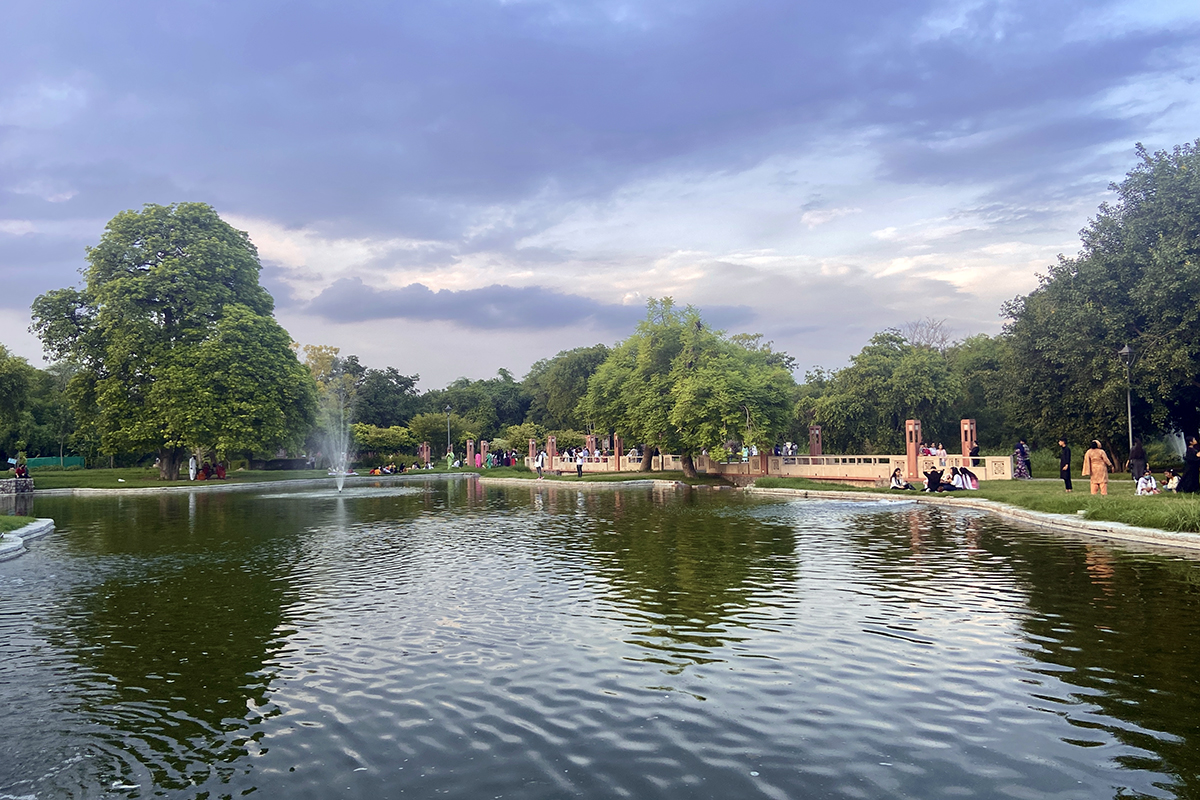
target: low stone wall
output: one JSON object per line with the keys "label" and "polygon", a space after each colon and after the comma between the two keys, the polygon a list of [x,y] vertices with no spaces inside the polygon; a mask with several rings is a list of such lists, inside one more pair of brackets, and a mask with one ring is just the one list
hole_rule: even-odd
{"label": "low stone wall", "polygon": [[34,484],[32,478],[10,478],[6,479],[0,479],[0,495],[10,495],[30,493],[34,492]]}

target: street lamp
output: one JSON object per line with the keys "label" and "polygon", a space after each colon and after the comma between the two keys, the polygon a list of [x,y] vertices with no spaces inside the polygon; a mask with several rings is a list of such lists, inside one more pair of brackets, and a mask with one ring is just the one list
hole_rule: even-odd
{"label": "street lamp", "polygon": [[1131,401],[1131,368],[1134,358],[1134,352],[1127,343],[1117,353],[1125,367],[1127,382],[1127,412],[1129,444],[1130,452],[1133,448],[1133,435]]}
{"label": "street lamp", "polygon": [[452,410],[451,406],[447,404],[444,410],[446,414],[447,424],[447,444],[446,453],[449,454],[451,447],[450,414]]}

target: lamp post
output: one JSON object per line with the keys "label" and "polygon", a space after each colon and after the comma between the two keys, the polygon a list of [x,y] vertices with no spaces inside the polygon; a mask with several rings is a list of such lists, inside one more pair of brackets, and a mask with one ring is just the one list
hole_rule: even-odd
{"label": "lamp post", "polygon": [[1130,451],[1132,451],[1133,445],[1132,411],[1131,408],[1131,368],[1134,358],[1134,352],[1127,343],[1117,353],[1121,360],[1125,368],[1127,383],[1127,412],[1129,444]]}
{"label": "lamp post", "polygon": [[448,403],[444,410],[446,414],[447,424],[447,444],[446,453],[449,454],[451,447],[451,439],[450,416],[452,409]]}

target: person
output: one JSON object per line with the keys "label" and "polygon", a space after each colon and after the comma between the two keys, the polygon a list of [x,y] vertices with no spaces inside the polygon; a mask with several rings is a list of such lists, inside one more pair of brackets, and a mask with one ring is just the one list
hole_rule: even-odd
{"label": "person", "polygon": [[973,443],[969,450],[970,466],[980,466],[979,453],[980,451],[978,443]]}
{"label": "person", "polygon": [[966,467],[959,467],[959,473],[963,478],[964,488],[972,490],[978,490],[979,486],[979,482],[978,478],[971,470]]}
{"label": "person", "polygon": [[935,469],[924,473],[925,479],[925,487],[924,491],[929,492],[937,492],[941,490],[943,484],[941,479],[943,471]]}
{"label": "person", "polygon": [[1071,475],[1071,449],[1067,444],[1065,438],[1061,438],[1057,441],[1060,447],[1060,475],[1064,481],[1065,491],[1070,494],[1073,490]]}
{"label": "person", "polygon": [[1153,476],[1151,469],[1147,467],[1137,482],[1136,495],[1151,495],[1159,493],[1158,485]]}
{"label": "person", "polygon": [[577,478],[583,478],[583,468],[585,461],[585,450],[581,448],[576,451],[575,460],[575,464],[577,471]]}
{"label": "person", "polygon": [[1164,471],[1164,481],[1162,487],[1162,491],[1175,493],[1177,491],[1180,480],[1180,476],[1172,469],[1168,469]]}
{"label": "person", "polygon": [[891,476],[890,488],[894,490],[914,490],[914,487],[904,479],[900,468],[896,468],[893,472]]}
{"label": "person", "polygon": [[545,450],[540,450],[535,457],[534,463],[538,476],[538,480],[543,480],[543,470],[546,464],[547,456]]}
{"label": "person", "polygon": [[1178,485],[1177,492],[1182,493],[1195,493],[1200,491],[1200,443],[1195,436],[1189,436],[1187,449],[1184,456],[1185,468]]}
{"label": "person", "polygon": [[958,468],[951,466],[951,484],[955,489],[964,490],[969,488],[965,479]]}
{"label": "person", "polygon": [[1026,452],[1023,448],[1023,442],[1018,442],[1013,451],[1013,479],[1030,479],[1031,475],[1026,457]]}
{"label": "person", "polygon": [[1102,447],[1099,440],[1093,440],[1091,448],[1084,455],[1082,475],[1090,478],[1091,495],[1100,494],[1106,496],[1108,492],[1108,474],[1113,465],[1107,454]]}
{"label": "person", "polygon": [[189,480],[196,481],[197,473],[197,461],[194,455],[189,457],[188,468]]}
{"label": "person", "polygon": [[1021,454],[1021,458],[1024,463],[1025,478],[1032,478],[1032,469],[1030,451],[1025,440],[1023,438],[1019,440],[1017,448]]}
{"label": "person", "polygon": [[1129,462],[1129,467],[1133,480],[1138,481],[1146,470],[1147,460],[1146,454],[1141,437],[1134,439],[1133,445],[1130,451]]}

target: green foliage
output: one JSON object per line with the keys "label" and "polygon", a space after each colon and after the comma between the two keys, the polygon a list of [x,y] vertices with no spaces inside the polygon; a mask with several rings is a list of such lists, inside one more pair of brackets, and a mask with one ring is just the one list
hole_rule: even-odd
{"label": "green foliage", "polygon": [[1200,242],[1200,142],[1151,154],[1138,145],[1139,163],[1114,190],[1117,194],[1115,205],[1104,204],[1082,235],[1084,247],[1075,258],[1061,258],[1032,293],[1005,305],[1011,348],[1008,366],[1015,422],[1048,440],[1062,434],[1077,442],[1101,437],[1123,453],[1128,446],[1125,435],[1125,373],[1116,353],[1127,342],[1137,354],[1132,373],[1135,430],[1141,432],[1176,429],[1195,434],[1200,425]]}
{"label": "green foliage", "polygon": [[352,428],[353,438],[359,452],[372,452],[388,454],[393,454],[411,450],[417,444],[408,428],[401,426],[380,427],[363,423],[353,423]]}
{"label": "green foliage", "polygon": [[[474,434],[471,438],[491,439],[499,435],[504,428],[524,422],[530,400],[521,383],[517,382],[507,370],[499,369],[495,378],[474,381],[464,378],[457,379],[444,389],[429,391],[421,397],[421,407],[428,413],[442,413],[445,406],[450,405],[454,412],[464,419],[464,428]],[[445,421],[443,416],[443,439]]]}
{"label": "green foliage", "polygon": [[534,439],[540,446],[545,444],[547,433],[541,426],[531,422],[526,422],[519,425],[513,425],[506,428],[503,433],[503,439],[509,447],[514,449],[521,453],[526,451],[529,439]]}
{"label": "green foliage", "polygon": [[379,427],[388,427],[406,424],[419,409],[419,394],[415,388],[420,375],[404,375],[391,366],[381,370],[367,369],[357,387],[353,416],[355,420]]}
{"label": "green foliage", "polygon": [[591,377],[581,411],[602,428],[623,434],[628,442],[638,442],[690,457],[706,449],[718,455],[729,441],[768,445],[788,420],[794,383],[783,358],[753,336],[734,340],[708,328],[694,308],[677,309],[670,298],[649,301],[647,315],[633,335],[616,346]]}
{"label": "green foliage", "polygon": [[[410,421],[408,428],[415,446],[423,442],[428,442],[436,460],[445,450],[447,434],[447,415],[443,413],[430,412],[415,415]],[[450,438],[452,445],[460,454],[464,451],[466,438],[479,438],[471,428],[470,421],[461,415],[453,412],[449,415],[450,427]]]}
{"label": "green foliage", "polygon": [[810,410],[814,422],[821,425],[827,449],[833,452],[903,452],[904,421],[911,418],[921,419],[926,438],[956,440],[957,423],[951,415],[961,389],[960,377],[952,371],[946,355],[932,347],[911,345],[897,330],[890,329],[875,335],[864,349],[851,359],[851,365],[830,375],[820,395],[802,398],[801,410]]}
{"label": "green foliage", "polygon": [[33,326],[50,355],[79,365],[67,391],[81,426],[94,432],[104,453],[161,452],[164,478],[173,478],[186,449],[262,450],[294,442],[310,427],[315,408],[315,392],[311,380],[288,346],[288,337],[272,318],[272,299],[258,283],[259,264],[256,251],[246,234],[230,227],[206,204],[190,203],[167,206],[146,205],[141,212],[125,211],[110,221],[98,246],[88,249],[84,289],[51,290],[33,303]]}
{"label": "green foliage", "polygon": [[545,427],[584,430],[588,429],[588,421],[579,412],[580,402],[587,393],[588,380],[609,355],[609,348],[601,343],[594,346],[559,352],[554,358],[540,360],[532,366],[523,383],[530,402],[527,420]]}

